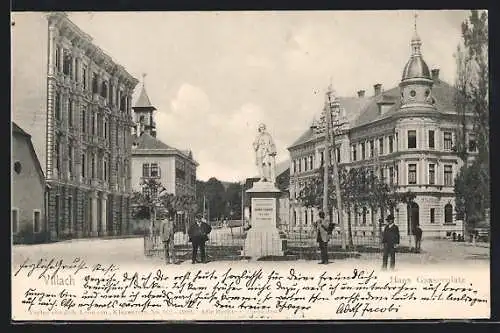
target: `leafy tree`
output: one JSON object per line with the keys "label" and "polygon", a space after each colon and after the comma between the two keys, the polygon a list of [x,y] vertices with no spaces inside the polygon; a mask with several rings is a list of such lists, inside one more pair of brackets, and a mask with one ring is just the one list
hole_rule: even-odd
{"label": "leafy tree", "polygon": [[149,230],[152,235],[154,227],[154,219],[157,207],[159,203],[157,197],[163,186],[155,179],[147,179],[142,181],[141,185],[143,189],[142,191],[134,191],[131,196],[132,208],[132,217],[137,218],[150,218],[150,223]]}
{"label": "leafy tree", "polygon": [[242,206],[241,208],[242,192],[242,188],[241,184],[237,183],[231,183],[227,188],[225,193],[226,209],[225,215],[230,217],[233,219],[241,219],[241,214]]}
{"label": "leafy tree", "polygon": [[[472,10],[469,17],[462,24],[462,40],[455,55],[457,64],[457,78],[455,86],[457,90],[455,101],[459,122],[459,134],[457,138],[457,153],[464,163],[455,180],[456,212],[466,223],[470,227],[478,220],[484,218],[486,209],[490,209],[490,194],[489,187],[490,181],[489,158],[489,109],[488,94],[489,84],[488,61],[488,16],[486,11]],[[478,153],[471,165],[469,163],[468,143],[466,141],[466,133],[472,123],[472,132],[475,136],[476,146]]]}

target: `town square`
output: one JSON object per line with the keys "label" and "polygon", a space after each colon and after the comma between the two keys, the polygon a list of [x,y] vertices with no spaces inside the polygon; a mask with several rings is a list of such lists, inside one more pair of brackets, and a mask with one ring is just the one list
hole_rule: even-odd
{"label": "town square", "polygon": [[38,256],[140,264],[150,267],[217,267],[221,265],[300,265],[330,268],[364,266],[398,271],[403,267],[436,267],[456,264],[466,269],[489,268],[490,238],[488,59],[487,11],[437,11],[189,12],[183,13],[87,12],[13,12],[11,17],[13,70],[12,85],[11,231],[13,265]]}

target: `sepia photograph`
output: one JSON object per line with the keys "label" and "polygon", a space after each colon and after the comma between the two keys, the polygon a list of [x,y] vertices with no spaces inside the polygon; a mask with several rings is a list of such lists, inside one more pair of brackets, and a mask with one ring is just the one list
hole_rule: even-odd
{"label": "sepia photograph", "polygon": [[91,320],[288,320],[455,319],[490,319],[490,199],[488,11],[475,10],[99,12],[11,12],[11,295],[12,321]]}

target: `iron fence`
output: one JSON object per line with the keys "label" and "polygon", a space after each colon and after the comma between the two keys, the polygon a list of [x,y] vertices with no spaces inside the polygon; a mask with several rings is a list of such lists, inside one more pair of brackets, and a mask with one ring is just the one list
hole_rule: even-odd
{"label": "iron fence", "polygon": [[[240,225],[226,224],[214,224],[205,246],[208,261],[247,259],[244,252],[248,231]],[[371,231],[357,231],[352,233],[352,240],[346,239],[346,248],[343,248],[339,230],[334,232],[328,246],[329,257],[333,259],[367,256],[379,256],[382,250],[379,233]],[[273,259],[280,260],[302,259],[307,260],[319,260],[319,250],[315,235],[307,228],[295,230],[281,230],[279,234],[284,256]],[[174,238],[174,245],[177,260],[183,261],[191,259],[192,246],[185,231],[177,229]],[[146,256],[164,256],[164,249],[160,234],[155,232],[152,234],[146,230],[144,237],[144,252]],[[267,240],[261,239],[259,243],[253,242],[252,246],[262,247],[269,246]]]}

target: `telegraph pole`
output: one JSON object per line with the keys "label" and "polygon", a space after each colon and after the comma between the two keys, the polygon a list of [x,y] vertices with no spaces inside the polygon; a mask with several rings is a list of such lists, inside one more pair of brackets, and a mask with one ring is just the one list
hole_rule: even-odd
{"label": "telegraph pole", "polygon": [[[331,134],[332,140],[332,146],[334,147],[335,151],[333,159],[333,167],[337,204],[337,211],[339,223],[340,224],[342,249],[346,249],[346,238],[344,222],[343,215],[343,210],[341,194],[340,183],[340,179],[338,169],[338,163],[336,154],[335,131],[334,129]],[[334,100],[333,93],[331,85],[330,85],[327,92],[328,104],[326,115],[327,128],[327,132],[326,136],[327,140],[330,132],[330,124],[332,113],[336,107],[336,112],[338,112],[338,106]],[[343,124],[338,124],[336,125],[340,126]],[[337,113],[337,119],[339,116]],[[325,173],[325,174],[327,178],[327,173]]]}

